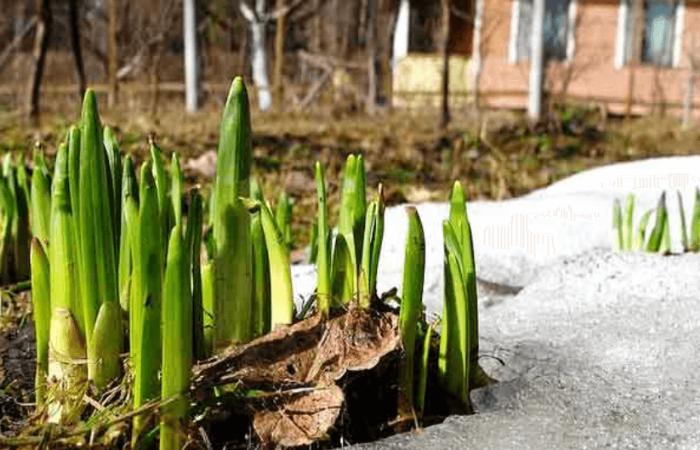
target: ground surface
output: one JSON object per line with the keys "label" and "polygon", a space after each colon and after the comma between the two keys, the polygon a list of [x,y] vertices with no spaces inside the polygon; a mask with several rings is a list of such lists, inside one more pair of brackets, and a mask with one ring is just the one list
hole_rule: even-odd
{"label": "ground surface", "polygon": [[[382,181],[388,188],[388,204],[417,203],[427,229],[438,229],[446,210],[445,201],[452,181],[459,178],[467,189],[470,203],[468,211],[476,229],[477,272],[486,283],[480,283],[483,353],[500,358],[505,365],[483,362],[502,383],[490,390],[473,393],[480,414],[467,418],[451,418],[445,424],[379,444],[378,448],[462,448],[469,442],[476,448],[571,448],[616,446],[620,448],[698,447],[697,410],[685,404],[698,394],[696,357],[698,337],[697,283],[688,283],[699,269],[696,254],[665,258],[645,255],[612,255],[605,252],[612,193],[550,191],[537,211],[527,210],[527,204],[515,199],[582,170],[615,162],[666,155],[692,154],[700,143],[700,133],[694,129],[683,130],[674,119],[646,118],[630,122],[603,120],[593,112],[584,109],[564,111],[543,127],[531,129],[518,117],[494,114],[483,133],[470,121],[454,123],[447,132],[435,132],[433,117],[394,115],[370,119],[331,113],[304,116],[254,115],[255,173],[262,181],[267,197],[275,199],[284,187],[296,200],[294,223],[296,247],[304,248],[315,213],[315,196],[311,165],[317,159],[325,164],[332,212],[338,207],[341,163],[351,151],[365,154],[370,188]],[[139,159],[146,149],[146,135],[155,132],[164,151],[178,151],[188,170],[188,182],[211,186],[212,158],[197,159],[216,149],[220,106],[192,116],[163,110],[159,120],[126,111],[106,111],[103,122],[117,124],[125,151]],[[45,142],[50,154],[76,114],[46,116],[40,129],[25,127],[13,116],[0,114],[0,151],[29,151],[37,138]],[[536,245],[543,259],[528,258],[528,240],[519,242],[516,253],[507,253],[509,245],[487,249],[485,226],[514,227],[513,216],[525,217],[529,232],[554,235],[554,256]],[[380,278],[380,290],[399,285],[403,256],[402,208],[388,209],[386,250],[392,255]],[[28,301],[2,297],[0,356],[6,364],[11,344],[27,332]],[[440,242],[429,243],[426,303],[430,313],[437,314],[441,305]],[[0,408],[20,408],[29,399],[18,389],[23,379],[7,367],[0,371]],[[556,216],[557,207],[587,204],[601,215],[588,223]],[[312,267],[295,266],[295,294],[303,296],[313,279]],[[487,221],[508,205],[499,225]],[[11,348],[14,357],[28,349],[19,344]],[[3,395],[11,395],[14,401],[2,403]],[[602,243],[603,250],[595,250],[593,243]],[[660,291],[648,287],[662,282]],[[648,419],[662,414],[663,420]],[[25,377],[33,369],[24,367]]]}

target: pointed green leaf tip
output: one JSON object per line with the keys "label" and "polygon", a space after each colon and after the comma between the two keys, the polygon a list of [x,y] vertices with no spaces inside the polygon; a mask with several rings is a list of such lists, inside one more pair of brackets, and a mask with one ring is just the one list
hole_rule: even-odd
{"label": "pointed green leaf tip", "polygon": [[[251,145],[251,126],[249,105],[249,101],[246,87],[241,77],[236,77],[232,83],[227,99],[222,119],[221,129],[220,130],[219,155],[224,148],[230,148],[235,145],[236,150],[232,152],[234,157],[238,158],[238,164],[231,164],[233,171],[227,171],[229,174],[235,172],[235,180],[241,182],[243,179],[248,180],[252,161],[251,152],[239,150]],[[244,193],[248,196],[248,191]]]}
{"label": "pointed green leaf tip", "polygon": [[214,329],[219,344],[248,341],[252,336],[251,318],[252,298],[252,251],[250,217],[239,198],[250,196],[250,174],[252,155],[251,127],[248,97],[242,79],[236,78],[232,84],[222,118],[217,155],[217,165],[213,227],[213,235],[215,247],[213,264],[214,278]]}
{"label": "pointed green leaf tip", "polygon": [[82,113],[81,120],[82,118],[83,123],[95,123],[96,120],[99,124],[99,120],[96,96],[92,88],[88,88],[85,93],[84,97]]}

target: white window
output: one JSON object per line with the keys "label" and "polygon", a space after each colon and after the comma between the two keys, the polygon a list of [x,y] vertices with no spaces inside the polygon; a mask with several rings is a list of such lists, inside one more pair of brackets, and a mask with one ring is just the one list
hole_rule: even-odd
{"label": "white window", "polygon": [[[572,60],[574,56],[575,40],[576,0],[545,0],[545,8],[543,24],[543,42],[545,58],[560,60]],[[509,61],[513,63],[529,59],[530,55],[533,8],[533,0],[513,0],[510,46],[509,51]]]}
{"label": "white window", "polygon": [[[643,8],[642,13],[641,51],[640,58],[642,63],[660,66],[677,66],[681,55],[685,4],[685,0],[641,0]],[[618,21],[618,31],[615,63],[618,68],[628,63],[633,59],[634,43],[634,28],[637,15],[636,6],[637,0],[621,0]]]}

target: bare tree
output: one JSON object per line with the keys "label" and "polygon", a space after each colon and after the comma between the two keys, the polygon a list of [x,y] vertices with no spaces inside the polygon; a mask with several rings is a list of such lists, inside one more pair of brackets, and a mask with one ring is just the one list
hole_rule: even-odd
{"label": "bare tree", "polygon": [[383,82],[383,87],[387,109],[391,111],[393,94],[392,63],[393,48],[394,36],[396,31],[398,15],[400,4],[399,0],[382,0],[381,14],[383,18],[383,22],[377,29],[385,31],[380,34],[381,75]]}
{"label": "bare tree", "polygon": [[36,17],[32,17],[24,26],[20,31],[9,44],[5,47],[0,55],[0,72],[6,68],[8,60],[12,57],[14,52],[22,43],[24,39],[35,27],[37,23]]}
{"label": "bare tree", "polygon": [[40,90],[46,54],[47,53],[52,23],[52,16],[50,6],[50,0],[35,0],[35,12],[37,25],[35,35],[35,43],[32,56],[32,69],[29,80],[28,115],[31,122],[37,123],[40,111]]}
{"label": "bare tree", "polygon": [[[321,6],[322,0],[313,0],[314,8],[316,12],[314,16],[313,23],[312,44],[311,47],[313,52],[317,53],[321,52],[322,44],[322,21]],[[284,2],[278,2],[278,9],[280,9],[280,3]]]}
{"label": "bare tree", "polygon": [[[109,44],[108,67],[109,90],[108,103],[109,107],[114,107],[117,101],[118,89],[117,78],[118,64],[117,25],[118,21],[117,12],[117,0],[109,0],[109,16],[108,39]],[[71,0],[74,4],[76,0]]]}
{"label": "bare tree", "polygon": [[377,89],[376,52],[377,54],[376,43],[376,0],[367,0],[367,53],[368,75],[368,90],[366,107],[366,111],[369,115],[373,115],[376,109]]}
{"label": "bare tree", "polygon": [[302,4],[305,0],[297,0],[282,8],[278,8],[272,12],[266,12],[265,0],[255,0],[255,7],[253,8],[244,0],[240,0],[239,7],[241,13],[248,23],[251,31],[252,39],[252,54],[251,63],[253,80],[258,92],[258,106],[263,111],[269,110],[272,105],[272,96],[270,90],[267,65],[267,52],[265,26],[268,21],[277,19],[281,15],[286,15],[290,13]]}

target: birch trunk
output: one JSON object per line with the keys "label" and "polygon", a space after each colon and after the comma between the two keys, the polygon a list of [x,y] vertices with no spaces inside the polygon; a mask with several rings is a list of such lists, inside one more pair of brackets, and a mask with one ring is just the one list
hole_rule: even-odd
{"label": "birch trunk", "polygon": [[409,43],[410,6],[409,0],[401,0],[396,21],[396,26],[394,34],[393,45],[392,72],[395,72],[398,62],[407,55],[408,51]]}
{"label": "birch trunk", "polygon": [[[265,23],[258,20],[254,20],[250,23],[252,39],[252,57],[251,61],[253,82],[257,89],[258,95],[258,105],[261,111],[268,111],[272,104],[272,97],[269,82],[267,63],[266,38],[265,31]],[[265,0],[256,0],[255,4],[256,14],[260,17],[264,15],[265,11]]]}

